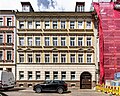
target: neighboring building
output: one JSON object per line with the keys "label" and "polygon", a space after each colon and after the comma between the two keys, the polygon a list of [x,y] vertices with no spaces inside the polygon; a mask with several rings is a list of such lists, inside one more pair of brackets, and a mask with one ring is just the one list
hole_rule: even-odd
{"label": "neighboring building", "polygon": [[15,20],[16,22],[15,16],[15,12],[12,10],[0,10],[0,70],[5,70],[12,71],[14,74],[15,76],[15,61],[16,63],[15,58],[15,48],[16,50],[15,46],[15,42],[16,43],[15,41],[16,37],[15,38],[16,30],[16,25]]}
{"label": "neighboring building", "polygon": [[[96,38],[95,33],[96,31],[94,25],[94,19],[92,16],[91,12],[32,12],[27,12],[23,11],[25,12],[17,12],[16,14],[17,26],[17,86],[28,86],[28,87],[33,85],[44,80],[56,79],[65,80],[69,85],[70,86],[74,85],[76,86],[80,86],[80,88],[92,88],[94,85],[96,81],[95,79],[95,75],[96,71],[95,66],[97,62],[96,59],[96,49],[95,42]],[[29,4],[25,6],[30,6]]]}

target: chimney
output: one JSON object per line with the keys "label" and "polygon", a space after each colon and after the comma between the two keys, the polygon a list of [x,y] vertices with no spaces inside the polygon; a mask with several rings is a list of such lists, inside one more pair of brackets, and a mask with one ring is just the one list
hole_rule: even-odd
{"label": "chimney", "polygon": [[34,12],[34,11],[33,7],[32,7],[30,2],[21,2],[22,8],[22,12]]}
{"label": "chimney", "polygon": [[76,2],[75,11],[76,12],[84,12],[85,10],[85,2]]}

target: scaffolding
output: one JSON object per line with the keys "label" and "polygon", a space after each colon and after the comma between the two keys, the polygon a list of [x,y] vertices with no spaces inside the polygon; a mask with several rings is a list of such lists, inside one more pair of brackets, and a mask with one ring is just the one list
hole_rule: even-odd
{"label": "scaffolding", "polygon": [[117,8],[115,9],[116,4],[118,8],[119,9],[119,2],[120,0],[116,1],[117,2],[112,2],[112,0],[108,2],[102,2],[105,0],[99,0],[99,2],[93,2],[93,5],[98,17],[99,21],[99,39],[100,57],[99,55],[100,59],[100,80],[99,80],[101,84],[105,82],[105,80],[112,80],[114,79],[114,75],[116,72],[120,72],[120,23],[119,25],[120,19],[120,10],[117,10]]}

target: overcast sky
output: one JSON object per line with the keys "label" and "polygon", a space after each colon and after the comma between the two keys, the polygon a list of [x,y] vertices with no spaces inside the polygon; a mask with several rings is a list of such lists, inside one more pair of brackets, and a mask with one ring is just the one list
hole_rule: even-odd
{"label": "overcast sky", "polygon": [[[90,9],[91,4],[92,0],[0,0],[0,10],[16,10],[16,9],[20,11],[22,10],[21,3],[19,2],[28,2],[28,1],[30,2],[32,6],[35,11],[73,11],[75,10],[75,6],[76,2],[85,2],[85,11],[89,11]],[[98,0],[93,0],[96,1]]]}

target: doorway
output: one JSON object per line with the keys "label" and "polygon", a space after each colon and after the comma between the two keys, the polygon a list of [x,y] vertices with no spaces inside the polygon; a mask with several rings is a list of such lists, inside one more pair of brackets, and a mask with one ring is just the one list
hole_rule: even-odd
{"label": "doorway", "polygon": [[91,82],[92,80],[91,79],[92,75],[88,72],[83,72],[80,77],[80,89],[91,89],[91,84],[92,86]]}

